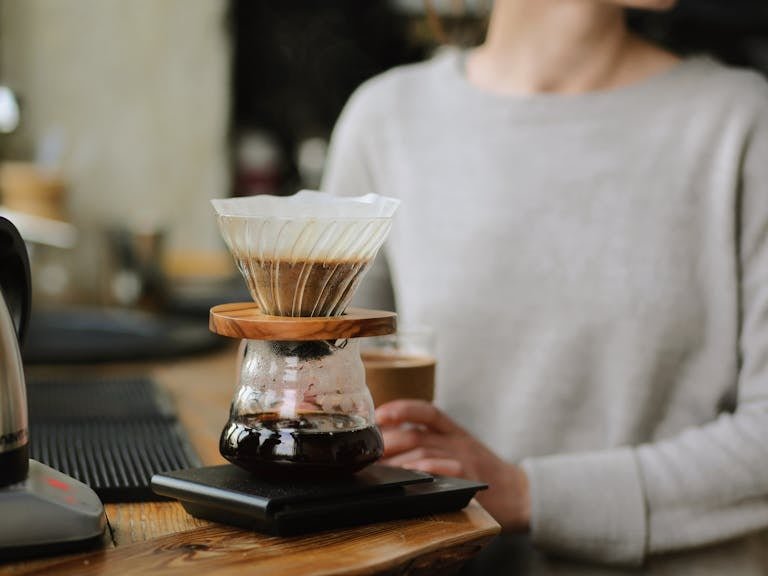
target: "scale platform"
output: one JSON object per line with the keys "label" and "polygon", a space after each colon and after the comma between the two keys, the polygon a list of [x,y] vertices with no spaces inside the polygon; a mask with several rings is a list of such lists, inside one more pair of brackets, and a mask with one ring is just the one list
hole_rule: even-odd
{"label": "scale platform", "polygon": [[436,476],[375,464],[347,478],[319,482],[271,481],[259,478],[233,465],[229,464],[157,474],[152,478],[152,488],[157,494],[178,499],[189,513],[196,517],[255,530],[273,535],[284,536],[350,526],[454,511],[465,507],[477,491],[486,489],[488,485],[461,479]]}

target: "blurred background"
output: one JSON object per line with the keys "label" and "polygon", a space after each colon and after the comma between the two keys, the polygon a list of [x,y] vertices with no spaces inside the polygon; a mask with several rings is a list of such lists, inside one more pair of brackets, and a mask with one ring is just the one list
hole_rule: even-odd
{"label": "blurred background", "polygon": [[[482,41],[491,0],[324,0],[0,0],[0,213],[11,215],[32,249],[35,307],[104,306],[160,310],[205,317],[208,305],[247,296],[218,235],[209,198],[251,194],[285,194],[320,184],[331,129],[348,96],[362,81],[390,67],[427,58],[444,44],[471,46]],[[768,72],[768,3],[764,0],[683,0],[671,14],[630,14],[631,26],[682,53],[707,52],[729,63]]]}

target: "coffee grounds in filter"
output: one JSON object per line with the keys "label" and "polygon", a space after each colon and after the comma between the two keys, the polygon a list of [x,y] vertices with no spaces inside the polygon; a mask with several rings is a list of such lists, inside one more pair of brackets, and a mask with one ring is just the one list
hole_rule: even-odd
{"label": "coffee grounds in filter", "polygon": [[295,261],[276,259],[264,259],[234,251],[235,260],[247,283],[250,293],[259,306],[266,314],[282,316],[303,317],[319,317],[340,315],[344,311],[369,265],[371,260],[338,261],[330,260],[303,260]]}

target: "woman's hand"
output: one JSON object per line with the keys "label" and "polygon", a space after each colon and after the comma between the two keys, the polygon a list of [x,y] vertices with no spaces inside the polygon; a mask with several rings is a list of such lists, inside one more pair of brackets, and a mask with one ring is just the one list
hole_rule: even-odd
{"label": "woman's hand", "polygon": [[477,499],[506,530],[528,530],[530,511],[527,477],[522,469],[501,459],[433,405],[421,400],[397,400],[380,406],[376,411],[376,419],[384,437],[385,451],[382,463],[434,474],[466,478],[487,483],[490,489],[478,493]]}

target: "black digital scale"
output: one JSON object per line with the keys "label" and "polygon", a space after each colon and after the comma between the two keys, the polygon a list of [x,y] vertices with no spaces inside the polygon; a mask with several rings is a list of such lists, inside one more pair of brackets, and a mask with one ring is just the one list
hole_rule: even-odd
{"label": "black digital scale", "polygon": [[273,535],[283,536],[458,510],[466,506],[477,491],[485,489],[488,485],[461,479],[436,476],[375,464],[349,477],[324,481],[279,481],[262,479],[233,465],[226,465],[183,470],[153,475],[152,488],[157,494],[178,499],[190,515],[204,519],[246,528]]}

